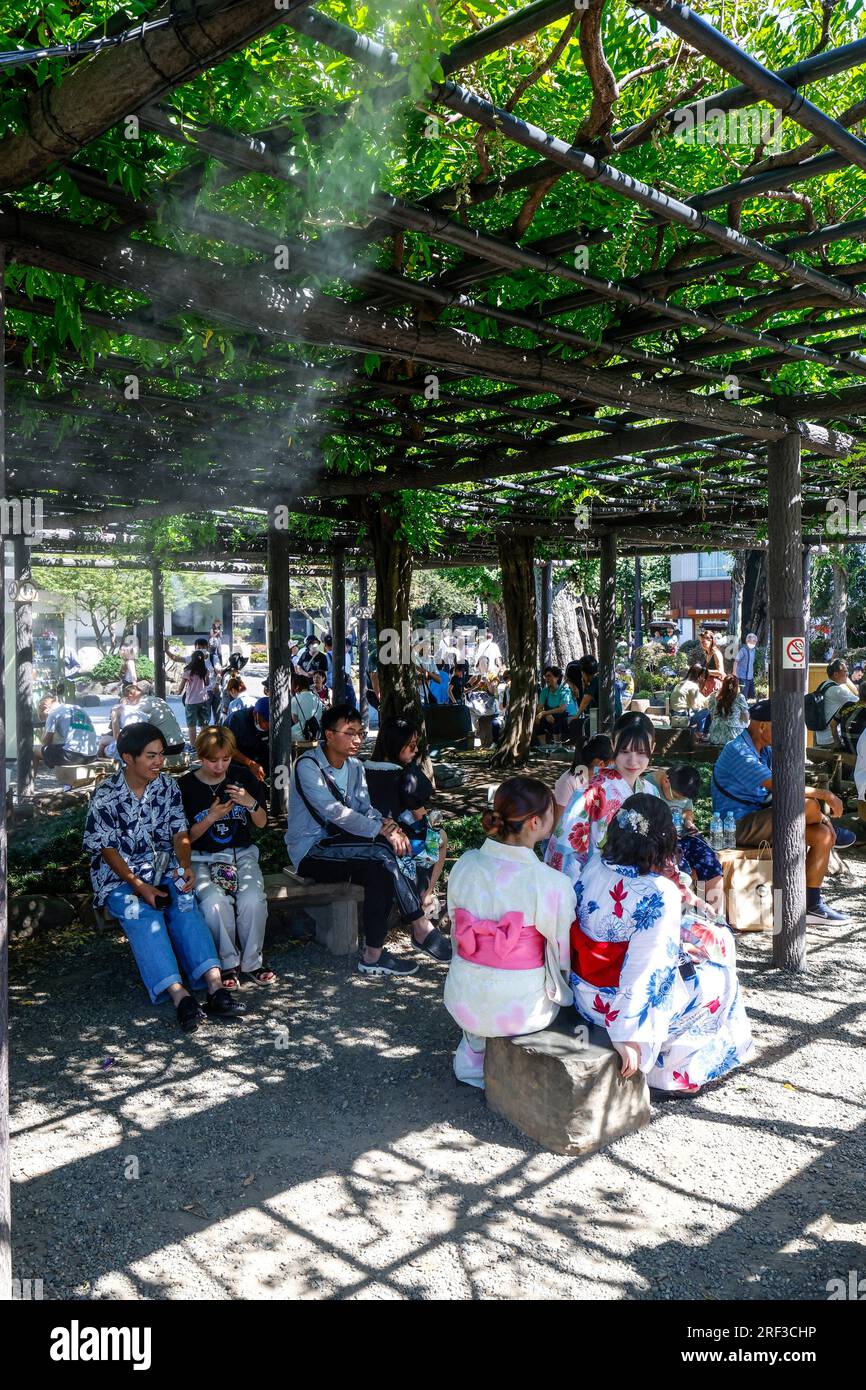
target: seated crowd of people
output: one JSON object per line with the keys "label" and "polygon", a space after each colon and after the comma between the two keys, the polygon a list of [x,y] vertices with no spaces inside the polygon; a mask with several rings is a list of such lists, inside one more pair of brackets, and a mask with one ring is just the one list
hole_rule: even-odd
{"label": "seated crowd of people", "polygon": [[[292,731],[306,746],[293,764],[286,836],[287,862],[298,875],[325,884],[350,882],[364,887],[358,972],[366,976],[410,976],[419,960],[388,948],[389,930],[402,923],[415,950],[449,966],[443,1002],[463,1033],[453,1060],[457,1079],[482,1088],[486,1038],[541,1030],[572,1002],[583,1019],[607,1030],[625,1080],[641,1071],[657,1092],[692,1094],[751,1058],[754,1048],[737,981],[735,936],[725,919],[722,862],[694,823],[702,776],[693,764],[652,768],[656,728],[641,712],[619,714],[611,734],[586,738],[585,716],[598,698],[598,667],[593,658],[545,671],[535,728],[576,740],[572,766],[551,785],[530,776],[503,781],[482,820],[487,839],[452,865],[446,895],[451,938],[436,925],[448,838],[436,823],[434,785],[421,764],[419,728],[403,718],[383,719],[375,759],[359,760],[364,731],[354,697],[326,704],[327,682],[333,678],[333,653],[310,638],[293,661]],[[98,786],[91,799],[84,833],[96,904],[115,915],[127,935],[151,1002],[172,1001],[180,1028],[192,1032],[205,1018],[232,1021],[246,1012],[240,986],[278,983],[263,957],[268,907],[253,832],[267,825],[267,698],[247,699],[239,669],[228,674],[216,705],[194,654],[183,670],[187,703],[219,716],[192,728],[199,765],[176,779],[162,771],[168,752],[184,742],[179,727],[166,724],[161,702],[131,684],[112,717],[111,738],[120,769]],[[712,811],[734,818],[737,847],[772,844],[772,702],[764,699],[739,712],[740,694],[722,668],[717,677],[715,717],[736,721],[712,769]],[[822,891],[831,852],[854,842],[852,833],[832,823],[844,808],[832,792],[804,789],[807,921],[836,924],[848,919],[825,902]],[[96,735],[55,700],[47,714],[43,758],[62,758],[68,737],[89,751]]]}

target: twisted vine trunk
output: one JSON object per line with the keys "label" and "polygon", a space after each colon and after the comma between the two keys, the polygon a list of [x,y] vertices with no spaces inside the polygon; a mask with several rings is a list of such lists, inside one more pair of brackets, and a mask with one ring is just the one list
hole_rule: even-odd
{"label": "twisted vine trunk", "polygon": [[[400,532],[401,516],[398,503],[390,499],[386,504],[378,497],[365,502],[364,514],[373,557],[376,585],[374,615],[376,629],[380,693],[379,726],[388,717],[400,717],[410,720],[423,732],[423,720],[417,680],[411,658],[410,590],[412,574],[412,557],[408,541]],[[381,738],[377,738],[374,757],[379,757]]]}
{"label": "twisted vine trunk", "polygon": [[503,605],[506,615],[508,634],[509,667],[511,678],[508,711],[501,741],[490,762],[491,767],[504,770],[525,765],[528,756],[537,699],[536,680],[537,626],[534,562],[534,539],[529,537],[499,536],[498,546],[502,584]]}

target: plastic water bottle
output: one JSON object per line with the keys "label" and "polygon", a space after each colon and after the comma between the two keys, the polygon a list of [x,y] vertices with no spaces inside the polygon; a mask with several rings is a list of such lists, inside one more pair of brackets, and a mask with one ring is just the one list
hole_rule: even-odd
{"label": "plastic water bottle", "polygon": [[710,845],[713,850],[724,849],[724,832],[722,818],[718,811],[712,814],[710,829]]}
{"label": "plastic water bottle", "polygon": [[182,886],[185,876],[183,870],[179,868],[175,873],[175,880],[177,887],[177,904],[179,912],[184,913],[191,911],[195,904],[194,894],[183,891]]}
{"label": "plastic water bottle", "polygon": [[736,822],[733,812],[729,811],[725,817],[723,831],[723,847],[727,850],[736,848]]}
{"label": "plastic water bottle", "polygon": [[672,818],[677,838],[681,837],[683,830],[683,817],[682,813],[678,808],[672,811]]}

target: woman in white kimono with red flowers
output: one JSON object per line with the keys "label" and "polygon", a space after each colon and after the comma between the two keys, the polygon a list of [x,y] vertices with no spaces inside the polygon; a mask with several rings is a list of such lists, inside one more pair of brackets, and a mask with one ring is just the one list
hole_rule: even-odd
{"label": "woman in white kimono with red flowers", "polygon": [[710,959],[701,945],[684,943],[681,931],[681,895],[670,874],[678,844],[670,811],[661,798],[640,794],[627,798],[611,820],[603,852],[591,855],[576,885],[578,917],[571,931],[572,967],[570,981],[577,1010],[590,1021],[605,1027],[622,1061],[623,1078],[644,1071],[650,1086],[664,1092],[694,1093],[707,1082],[718,1079],[753,1056],[754,1047],[733,963]]}
{"label": "woman in white kimono with red flowers", "polygon": [[488,837],[481,849],[468,851],[455,863],[448,880],[448,908],[452,923],[452,957],[445,986],[444,1003],[464,1034],[453,1059],[457,1079],[483,1089],[485,1038],[537,1032],[549,1026],[562,1006],[573,1002],[567,979],[570,964],[569,935],[576,911],[571,880],[541,863],[533,847],[551,833],[556,808],[552,792],[537,779],[517,777],[500,784],[492,808],[481,817]]}

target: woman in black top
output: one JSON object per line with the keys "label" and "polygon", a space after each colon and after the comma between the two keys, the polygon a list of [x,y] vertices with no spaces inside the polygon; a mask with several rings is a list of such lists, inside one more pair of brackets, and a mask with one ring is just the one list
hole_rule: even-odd
{"label": "woman in black top", "polygon": [[246,982],[272,986],[277,975],[262,963],[262,953],[268,910],[257,847],[252,842],[251,827],[263,828],[267,822],[265,793],[261,783],[252,774],[231,760],[237,748],[234,736],[226,726],[212,726],[202,731],[195,742],[202,766],[180,778],[178,784],[189,826],[196,897],[219,952],[224,987],[231,990],[239,988],[238,970]]}
{"label": "woman in black top", "polygon": [[[385,761],[365,763],[365,772],[371,804],[384,815],[396,821],[409,837],[414,855],[424,854],[430,832],[439,840],[427,887],[422,897],[422,905],[429,916],[435,918],[441,909],[436,894],[436,888],[442,873],[447,852],[447,837],[442,829],[434,831],[427,816],[427,806],[436,790],[417,762],[419,735],[417,727],[405,719],[389,718],[384,721],[380,733],[380,744]],[[432,854],[434,846],[431,841],[425,853]]]}

